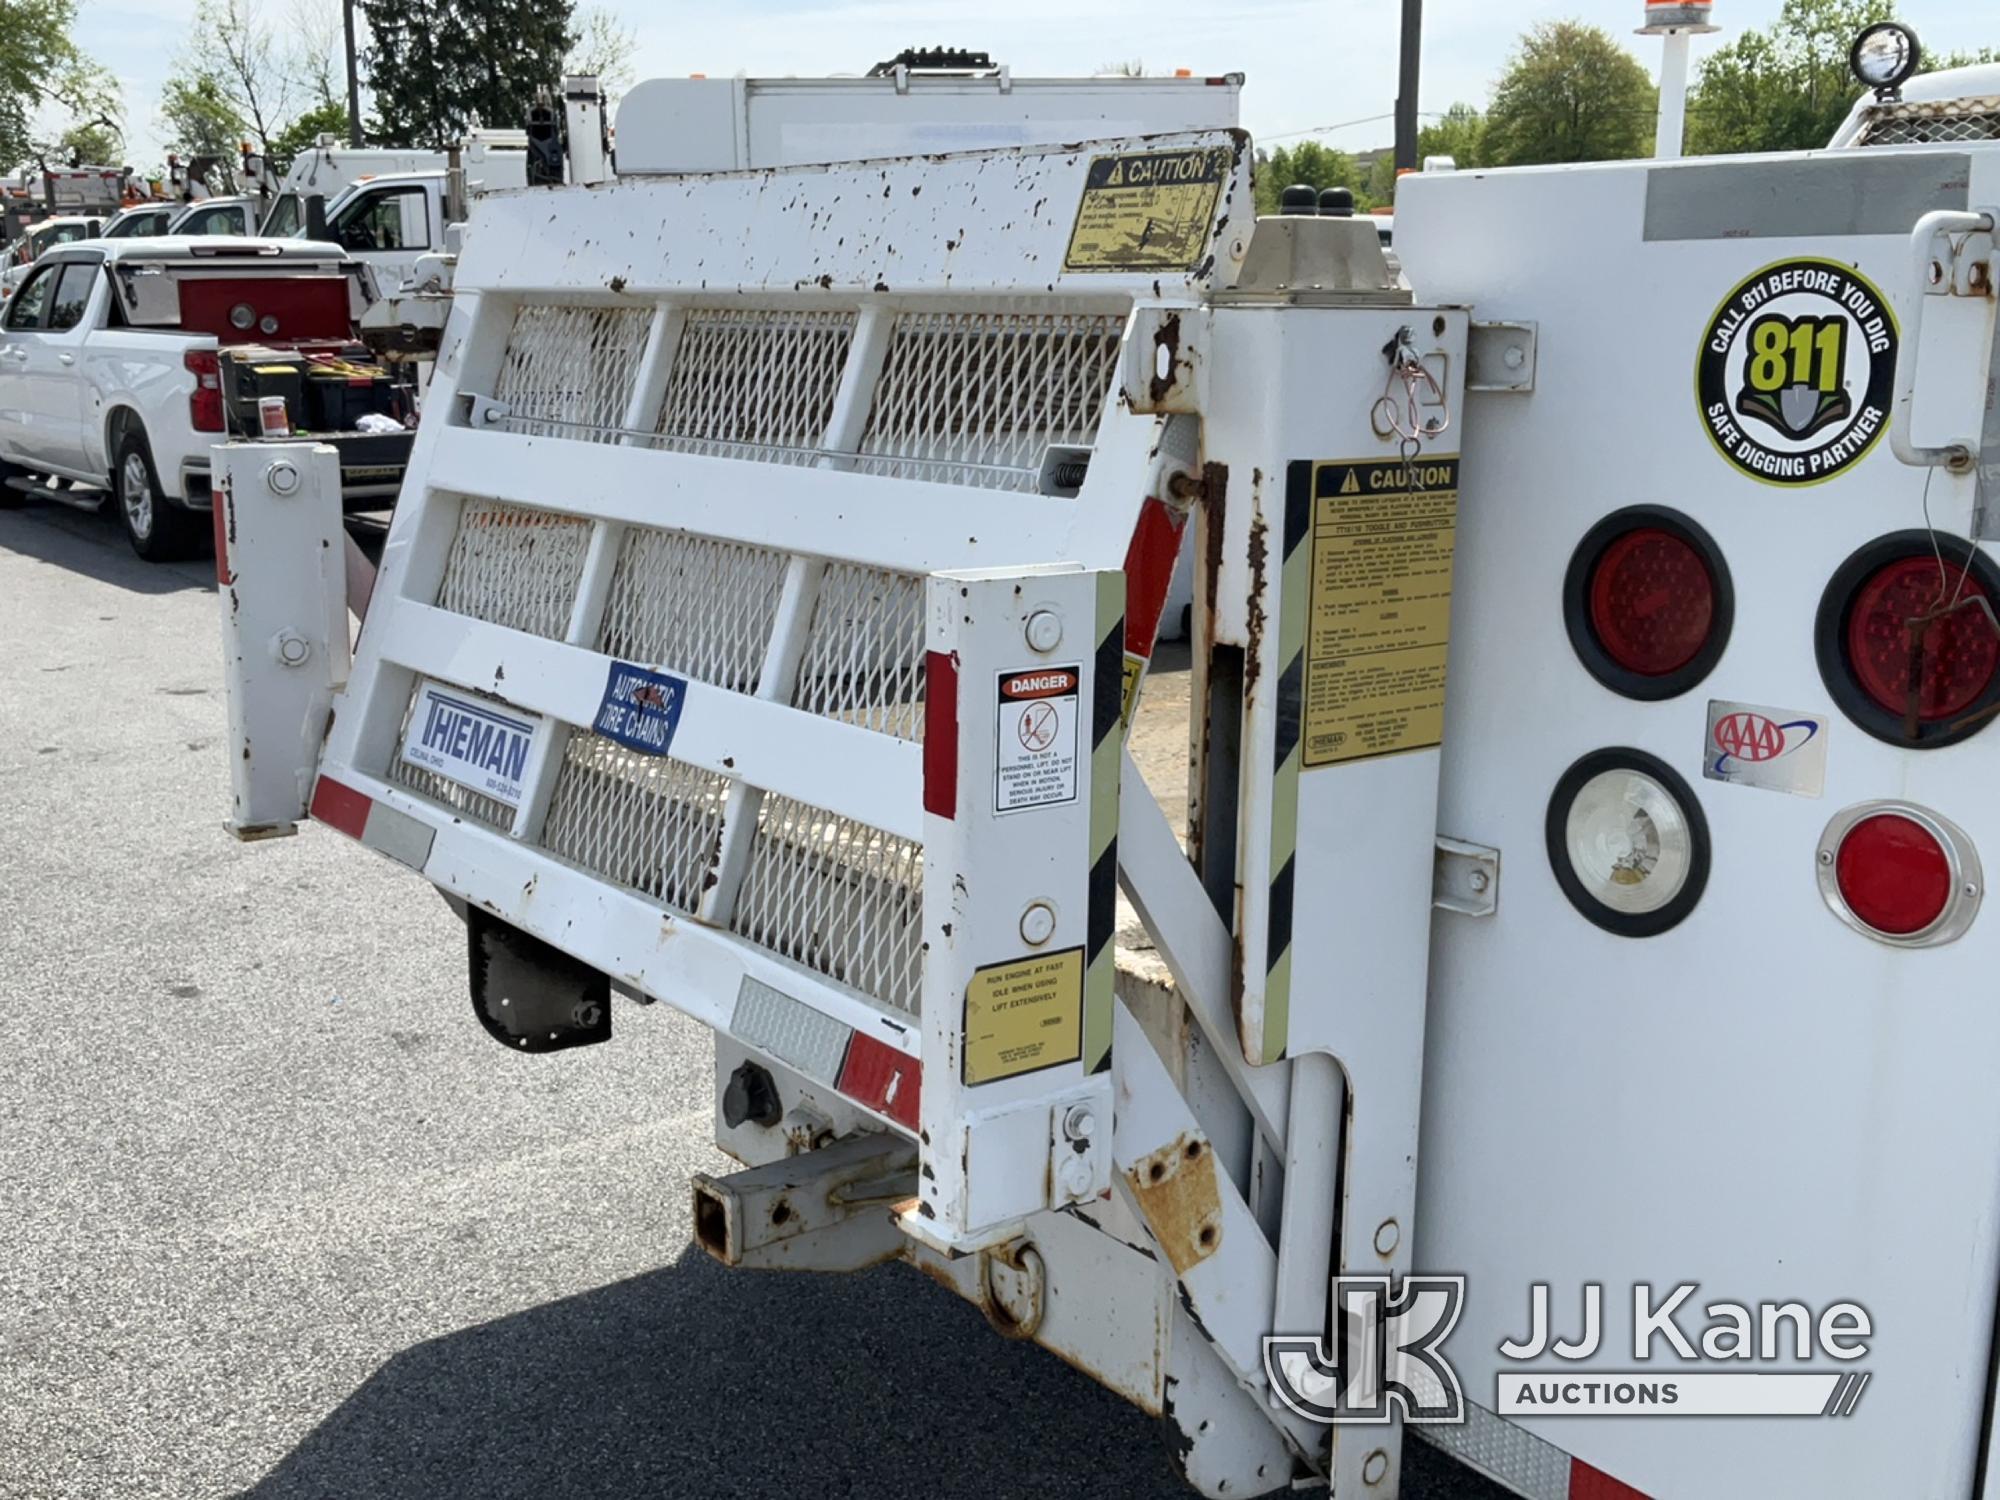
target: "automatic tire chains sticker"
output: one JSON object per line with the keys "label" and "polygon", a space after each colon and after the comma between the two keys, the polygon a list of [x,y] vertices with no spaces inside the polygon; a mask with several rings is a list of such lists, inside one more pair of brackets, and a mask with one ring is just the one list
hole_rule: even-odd
{"label": "automatic tire chains sticker", "polygon": [[1704,333],[1696,368],[1697,401],[1704,429],[1725,458],[1751,477],[1777,486],[1819,484],[1854,465],[1871,449],[1888,424],[1898,339],[1893,310],[1878,289],[1851,267],[1831,260],[1801,257],[1765,266],[1734,288],[1717,308]]}

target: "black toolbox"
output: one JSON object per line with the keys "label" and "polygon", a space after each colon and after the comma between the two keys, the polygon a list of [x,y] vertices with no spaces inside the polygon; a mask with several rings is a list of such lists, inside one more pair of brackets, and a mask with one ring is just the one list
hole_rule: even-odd
{"label": "black toolbox", "polygon": [[307,359],[296,351],[247,346],[228,347],[221,351],[222,386],[230,431],[253,439],[263,435],[259,401],[270,396],[284,399],[291,426],[298,428],[303,410]]}

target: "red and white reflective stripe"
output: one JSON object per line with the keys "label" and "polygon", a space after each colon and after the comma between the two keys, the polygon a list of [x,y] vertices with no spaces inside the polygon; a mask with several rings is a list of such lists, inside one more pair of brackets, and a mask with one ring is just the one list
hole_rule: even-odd
{"label": "red and white reflective stripe", "polygon": [[1405,1434],[1423,1439],[1461,1463],[1483,1473],[1527,1500],[1650,1500],[1641,1491],[1610,1476],[1490,1410],[1467,1401],[1465,1423],[1405,1426]]}
{"label": "red and white reflective stripe", "polygon": [[430,854],[436,831],[423,821],[381,803],[329,777],[321,776],[316,783],[310,809],[312,818],[421,872]]}
{"label": "red and white reflective stripe", "polygon": [[[748,975],[743,978],[727,1030],[736,1040],[761,1050],[809,1079],[834,1090],[859,1105],[914,1132],[918,1128],[921,1070],[919,1059],[875,1037],[868,1036]],[[901,1027],[885,1018],[881,1025]]]}

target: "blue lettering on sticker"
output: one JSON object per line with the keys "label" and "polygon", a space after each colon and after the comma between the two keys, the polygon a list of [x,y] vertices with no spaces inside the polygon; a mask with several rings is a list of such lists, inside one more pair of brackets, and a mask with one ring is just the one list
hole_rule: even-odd
{"label": "blue lettering on sticker", "polygon": [[644,754],[667,755],[679,722],[687,687],[686,679],[621,662],[614,662],[608,672],[605,691],[593,727],[596,733]]}
{"label": "blue lettering on sticker", "polygon": [[486,772],[498,779],[488,787],[501,795],[517,797],[534,734],[534,725],[474,701],[457,698],[432,688],[425,691],[425,721],[415,749],[430,753],[429,762],[435,769],[445,769],[448,761],[465,768]]}

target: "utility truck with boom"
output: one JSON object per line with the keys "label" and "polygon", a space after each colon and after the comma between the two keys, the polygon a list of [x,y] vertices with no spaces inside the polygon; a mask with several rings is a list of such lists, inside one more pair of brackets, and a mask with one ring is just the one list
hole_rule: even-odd
{"label": "utility truck with boom", "polygon": [[[1915,37],[1877,26],[1855,50],[1871,96],[1839,151],[1409,176],[1397,201],[1398,277],[1367,218],[1253,214],[1250,140],[1227,129],[489,195],[475,205],[429,400],[372,597],[348,592],[333,454],[240,442],[217,458],[233,833],[281,835],[309,817],[432,883],[464,920],[469,961],[458,1007],[515,1054],[606,1044],[661,1000],[715,1031],[715,1140],[742,1168],[691,1182],[693,1237],[727,1266],[845,1271],[899,1258],[1139,1407],[1195,1491],[1393,1500],[1413,1435],[1532,1500],[2000,1495],[1992,1457],[2000,1276],[2000,1014],[1983,864],[2000,858],[2000,565],[2000,105],[1943,77],[1910,89]],[[1186,738],[1142,766],[1156,631],[1179,541],[1191,527],[1196,568]]]}

